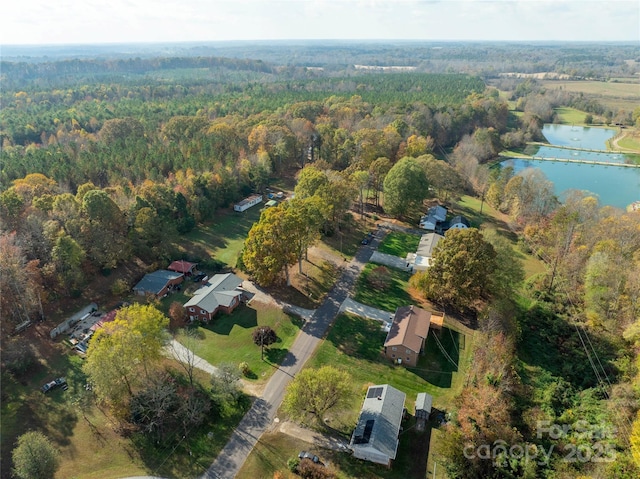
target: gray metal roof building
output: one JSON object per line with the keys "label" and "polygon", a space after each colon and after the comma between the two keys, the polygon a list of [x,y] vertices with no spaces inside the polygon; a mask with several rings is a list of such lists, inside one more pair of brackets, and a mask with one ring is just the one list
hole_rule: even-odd
{"label": "gray metal roof building", "polygon": [[396,456],[399,441],[398,437],[403,416],[406,395],[402,392],[389,385],[378,385],[369,387],[360,414],[357,424],[351,439],[350,446],[355,457],[388,466]]}

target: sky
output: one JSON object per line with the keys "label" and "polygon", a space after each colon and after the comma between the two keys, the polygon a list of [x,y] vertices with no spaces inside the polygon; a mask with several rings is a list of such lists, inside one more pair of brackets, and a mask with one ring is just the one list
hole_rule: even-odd
{"label": "sky", "polygon": [[76,44],[186,42],[241,40],[333,39],[350,40],[371,39],[513,41],[625,41],[640,42],[640,0],[271,0],[11,0],[2,2],[0,9],[0,44]]}

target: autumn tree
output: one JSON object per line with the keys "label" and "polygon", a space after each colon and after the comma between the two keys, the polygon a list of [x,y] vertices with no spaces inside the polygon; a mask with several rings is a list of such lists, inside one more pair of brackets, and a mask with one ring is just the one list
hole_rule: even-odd
{"label": "autumn tree", "polygon": [[38,260],[27,261],[15,233],[0,235],[0,314],[3,319],[2,323],[17,325],[35,317],[39,307],[42,291],[42,286],[38,268]]}
{"label": "autumn tree", "polygon": [[417,158],[421,163],[424,169],[429,182],[429,186],[434,189],[437,197],[442,201],[446,202],[451,197],[456,197],[464,192],[465,188],[465,181],[459,173],[454,168],[444,161],[435,159],[432,155],[424,155]]}
{"label": "autumn tree", "polygon": [[320,237],[320,229],[323,223],[327,218],[326,210],[327,208],[326,203],[318,196],[313,196],[302,199],[294,198],[284,204],[289,228],[288,241],[290,241],[297,257],[299,268],[299,273],[302,274],[302,260],[307,254],[308,248],[312,246]]}
{"label": "autumn tree", "polygon": [[267,326],[260,326],[253,331],[252,336],[254,343],[261,348],[261,359],[264,359],[264,348],[269,346],[277,341],[277,334],[271,327]]}
{"label": "autumn tree", "polygon": [[118,206],[104,190],[91,190],[85,194],[82,203],[82,210],[89,223],[84,235],[85,247],[90,258],[99,266],[105,268],[113,268],[123,259],[127,257],[128,244],[126,233],[126,224],[124,215]]}
{"label": "autumn tree", "polygon": [[379,195],[383,188],[384,181],[392,166],[391,162],[388,158],[380,157],[375,160],[369,167],[369,174],[374,195],[374,199],[376,207],[379,206]]}
{"label": "autumn tree", "polygon": [[429,196],[429,186],[424,169],[415,158],[405,157],[398,161],[391,169],[386,176],[384,183],[384,205],[385,211],[394,216],[401,217],[405,215],[415,208],[421,205],[423,200]]}
{"label": "autumn tree", "polygon": [[289,228],[291,216],[287,214],[286,208],[280,206],[268,208],[263,211],[258,222],[254,224],[249,232],[244,244],[242,260],[245,267],[255,278],[258,283],[264,286],[272,283],[284,272],[288,285],[289,281],[288,267],[296,262],[297,258],[294,244],[287,240],[289,233]]}
{"label": "autumn tree", "polygon": [[107,323],[95,332],[90,341],[83,368],[94,387],[94,391],[101,400],[110,402],[114,406],[121,406],[131,397],[136,386],[154,370],[155,366],[162,356],[162,351],[166,341],[165,330],[170,322],[161,312],[151,305],[135,304],[118,310],[114,321]]}
{"label": "autumn tree", "polygon": [[359,196],[360,210],[361,215],[364,215],[364,191],[369,185],[370,180],[369,171],[359,170],[352,174],[352,179],[359,192]]}
{"label": "autumn tree", "polygon": [[55,473],[59,466],[59,453],[47,437],[41,433],[36,431],[30,431],[20,436],[17,441],[17,447],[12,451],[13,468],[13,472],[16,477],[20,479],[49,479],[54,477]]}
{"label": "autumn tree", "polygon": [[494,278],[493,273],[496,269],[496,253],[492,245],[485,241],[480,231],[474,228],[467,229],[452,229],[447,232],[444,239],[439,242],[434,249],[430,268],[423,273],[416,275],[417,284],[427,297],[441,304],[449,305],[462,310],[472,307],[478,300],[489,297],[494,287]]}
{"label": "autumn tree", "polygon": [[332,409],[337,409],[347,404],[352,394],[351,384],[352,380],[348,373],[330,366],[324,366],[318,369],[307,368],[298,373],[287,388],[283,404],[284,409],[291,417],[303,420],[308,417],[312,417],[318,424],[324,424],[325,415]]}

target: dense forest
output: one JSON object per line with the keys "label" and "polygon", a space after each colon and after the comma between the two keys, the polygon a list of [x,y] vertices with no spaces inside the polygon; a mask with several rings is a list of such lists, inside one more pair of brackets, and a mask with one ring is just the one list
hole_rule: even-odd
{"label": "dense forest", "polygon": [[[144,55],[140,58],[40,59],[22,57],[2,62],[0,184],[3,378],[24,374],[33,358],[8,335],[16,327],[56,308],[66,297],[80,297],[87,279],[138,262],[151,270],[176,256],[172,241],[251,192],[263,192],[272,179],[302,171],[303,187],[321,182],[334,217],[317,229],[327,234],[340,227],[340,218],[368,187],[377,213],[402,217],[412,211],[377,203],[387,178],[406,166],[407,175],[426,177],[425,197],[447,203],[465,193],[478,196],[505,215],[521,252],[544,261],[547,271],[525,280],[512,248],[490,233],[476,239],[492,262],[480,298],[441,297],[433,291],[434,278],[416,276],[412,282],[427,296],[476,319],[487,342],[475,352],[470,379],[456,402],[445,445],[446,468],[451,478],[509,478],[638,477],[640,440],[638,351],[640,334],[640,216],[600,206],[595,198],[577,191],[560,204],[547,180],[533,171],[520,175],[488,166],[501,150],[541,139],[541,125],[555,120],[555,107],[572,106],[623,124],[633,125],[632,109],[616,112],[583,95],[547,90],[533,79],[505,79],[488,88],[486,80],[506,71],[566,73],[574,77],[604,77],[632,75],[629,64],[638,51],[628,46],[552,45],[403,45],[318,46],[311,44],[297,47],[295,58],[288,46],[215,47],[216,58],[200,47],[171,56]],[[543,464],[501,456],[490,461],[464,456],[460,444],[489,445],[501,440],[538,448],[580,446],[601,454],[602,461],[564,461],[560,455]],[[593,430],[537,438],[539,421],[572,423],[585,419]],[[350,67],[356,60],[368,65],[412,65],[416,71],[363,73]],[[115,283],[113,293],[128,290],[133,285]]]}

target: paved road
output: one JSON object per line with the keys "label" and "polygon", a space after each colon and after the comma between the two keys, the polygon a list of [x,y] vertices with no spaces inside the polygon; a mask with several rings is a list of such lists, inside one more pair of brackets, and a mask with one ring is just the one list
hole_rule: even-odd
{"label": "paved road", "polygon": [[340,278],[322,304],[305,324],[279,368],[273,375],[267,384],[261,398],[257,399],[236,428],[230,439],[217,458],[201,478],[206,479],[234,479],[259,438],[271,424],[280,405],[287,385],[315,350],[338,313],[342,302],[346,299],[360,272],[377,246],[379,238],[375,237],[369,245],[360,248],[353,260],[347,263]]}

